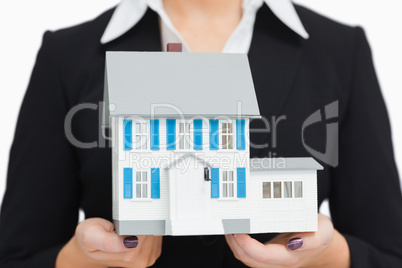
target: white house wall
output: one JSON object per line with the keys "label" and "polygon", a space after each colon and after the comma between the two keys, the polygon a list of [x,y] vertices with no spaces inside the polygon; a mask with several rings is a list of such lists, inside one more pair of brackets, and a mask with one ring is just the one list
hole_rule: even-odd
{"label": "white house wall", "polygon": [[[119,150],[118,150],[120,143],[118,138],[122,132],[122,126],[119,126],[119,121],[114,117],[110,117],[111,130],[112,144],[112,174],[113,178],[118,178],[119,176]],[[118,219],[119,217],[119,197],[118,199],[119,193],[119,183],[116,179],[112,179],[112,197],[113,207],[112,205],[113,213],[113,218]]]}
{"label": "white house wall", "polygon": [[[248,168],[246,171],[246,198],[237,198],[237,183],[234,184],[235,188],[235,198],[222,198],[222,183],[220,183],[220,198],[214,199],[209,199],[209,203],[210,207],[211,215],[212,218],[221,219],[251,219],[250,207],[251,203],[250,202],[250,195],[249,188],[248,184],[250,179],[250,172]],[[236,169],[234,175],[236,178],[237,176]]]}
{"label": "white house wall", "polygon": [[[189,150],[167,150],[165,146],[166,142],[166,118],[159,119],[159,130],[160,150],[156,151],[147,150],[143,151],[134,149],[130,151],[123,150],[123,120],[132,118],[119,117],[116,121],[118,120],[117,130],[114,137],[117,137],[116,145],[118,149],[118,157],[113,154],[116,164],[118,182],[115,186],[114,195],[118,197],[118,202],[114,199],[114,205],[113,218],[117,220],[144,220],[169,219],[170,208],[174,213],[175,206],[174,201],[169,199],[169,194],[168,174],[164,167],[186,153],[193,152],[198,156],[207,160],[215,167],[220,167],[221,164],[215,160],[219,159],[225,159],[223,163],[232,169],[239,167],[247,167],[249,164],[249,150],[246,145],[246,150],[239,151],[235,150],[228,151],[226,150],[209,150],[209,123],[203,122],[203,151]],[[140,200],[123,199],[123,168],[133,168],[134,173],[136,169],[150,170],[152,168],[160,168],[160,199]],[[228,209],[228,217],[242,214],[236,211],[236,202],[221,200],[217,208],[211,210],[211,215],[219,215],[229,203],[233,202],[232,209]],[[247,143],[249,130],[248,125],[248,119],[244,119],[246,120],[245,134]],[[185,159],[182,164],[187,165],[190,159]],[[235,122],[234,124],[234,137],[236,135]],[[174,189],[169,193],[174,196]],[[234,138],[234,147],[236,146],[236,141]],[[205,197],[210,199],[209,195]],[[162,162],[157,160],[163,159]]]}
{"label": "white house wall", "polygon": [[[313,231],[317,231],[317,194],[316,171],[294,170],[289,171],[252,171],[249,183],[250,201],[253,205],[249,207],[252,215],[251,228],[251,233],[268,232],[286,232]],[[302,181],[303,198],[283,198],[284,187],[282,185],[282,198],[276,198],[262,199],[262,182],[283,182],[286,181]],[[291,192],[294,194],[294,187]]]}

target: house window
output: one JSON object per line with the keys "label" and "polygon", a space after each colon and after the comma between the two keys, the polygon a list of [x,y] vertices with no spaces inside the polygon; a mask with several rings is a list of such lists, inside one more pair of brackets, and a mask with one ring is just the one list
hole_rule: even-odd
{"label": "house window", "polygon": [[233,198],[235,195],[235,189],[234,172],[232,171],[223,171],[222,174],[222,197],[227,198]]}
{"label": "house window", "polygon": [[302,198],[303,196],[303,194],[302,181],[295,181],[294,184],[294,197],[297,198]]}
{"label": "house window", "polygon": [[274,188],[273,186],[274,190],[274,198],[281,198],[282,196],[282,187],[281,182],[274,182],[273,184]]}
{"label": "house window", "polygon": [[284,189],[284,198],[292,198],[292,182],[290,181],[286,181],[283,183]]}
{"label": "house window", "polygon": [[180,123],[179,124],[179,149],[183,150],[187,150],[191,148],[191,139],[190,128],[191,124],[190,123],[182,122]]}
{"label": "house window", "polygon": [[148,149],[148,125],[147,123],[139,122],[135,122],[135,137],[134,148],[138,150],[144,150]]}
{"label": "house window", "polygon": [[271,198],[271,182],[263,182],[263,198]]}
{"label": "house window", "polygon": [[222,125],[222,134],[221,132],[222,149],[230,150],[233,149],[233,123],[223,122]]}
{"label": "house window", "polygon": [[[290,181],[287,181],[283,182],[263,182],[262,185],[262,195],[264,199],[272,198],[272,188],[273,188],[273,197],[276,198],[302,198],[303,196],[302,181],[296,181],[294,182]],[[283,191],[282,193],[282,189],[283,187]]]}
{"label": "house window", "polygon": [[149,175],[147,171],[136,171],[135,189],[136,196],[134,197],[138,199],[141,198],[149,198],[148,189],[149,191]]}

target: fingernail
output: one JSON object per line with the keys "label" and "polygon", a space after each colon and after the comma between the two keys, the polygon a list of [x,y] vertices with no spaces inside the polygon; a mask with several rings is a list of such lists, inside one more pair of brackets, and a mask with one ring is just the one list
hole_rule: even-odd
{"label": "fingernail", "polygon": [[124,247],[129,248],[136,248],[138,244],[138,238],[135,236],[132,236],[124,238],[123,242],[124,246]]}
{"label": "fingernail", "polygon": [[301,248],[303,246],[303,242],[302,238],[293,238],[289,240],[286,245],[287,245],[287,248],[291,250],[295,250]]}

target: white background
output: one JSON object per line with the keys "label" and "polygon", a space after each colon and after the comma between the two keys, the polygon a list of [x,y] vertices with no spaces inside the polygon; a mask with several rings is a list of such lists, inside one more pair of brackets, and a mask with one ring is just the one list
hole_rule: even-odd
{"label": "white background", "polygon": [[[118,0],[71,0],[67,1],[47,0],[0,1],[0,84],[1,91],[0,114],[1,118],[0,145],[0,201],[4,191],[9,152],[19,109],[40,44],[43,32],[48,29],[53,30],[73,25],[93,18],[102,12],[118,3]],[[373,50],[375,63],[392,122],[396,158],[398,166],[402,167],[402,123],[398,119],[398,115],[402,114],[401,98],[402,94],[401,78],[402,74],[402,40],[401,36],[402,20],[402,2],[398,0],[369,1],[365,0],[297,0],[297,2],[338,21],[351,25],[363,25]],[[326,207],[325,213],[329,213]]]}

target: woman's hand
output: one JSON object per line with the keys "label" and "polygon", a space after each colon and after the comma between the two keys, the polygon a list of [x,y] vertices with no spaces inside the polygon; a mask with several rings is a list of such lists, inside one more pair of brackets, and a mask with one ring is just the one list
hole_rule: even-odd
{"label": "woman's hand", "polygon": [[132,237],[118,236],[114,231],[114,227],[112,223],[106,220],[98,218],[91,218],[82,222],[77,226],[75,235],[60,252],[57,258],[56,264],[56,268],[73,267],[97,268],[100,267],[112,267],[143,268],[153,265],[161,253],[162,237],[158,236],[130,236]]}
{"label": "woman's hand", "polygon": [[284,233],[277,236],[268,242],[263,244],[256,240],[245,234],[231,235],[225,235],[226,239],[235,257],[250,267],[262,267],[266,268],[275,267],[334,267],[338,268],[346,267],[350,267],[350,258],[349,249],[345,238],[334,229],[332,223],[328,217],[318,214],[318,228],[317,232],[301,233]]}

